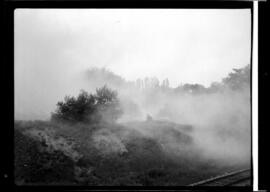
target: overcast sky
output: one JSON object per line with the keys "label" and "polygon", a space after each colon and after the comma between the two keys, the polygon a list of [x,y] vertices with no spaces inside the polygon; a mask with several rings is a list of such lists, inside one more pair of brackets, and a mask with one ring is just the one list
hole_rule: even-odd
{"label": "overcast sky", "polygon": [[91,67],[105,67],[128,80],[154,76],[161,80],[168,78],[171,86],[175,87],[181,83],[199,83],[207,86],[214,81],[219,81],[224,77],[234,68],[242,67],[250,63],[251,39],[251,14],[249,9],[219,10],[193,9],[83,9],[16,9],[15,14],[15,108],[23,113],[25,107],[45,96],[44,102],[51,106],[52,100],[59,99],[66,92],[81,88],[71,84],[81,72]]}

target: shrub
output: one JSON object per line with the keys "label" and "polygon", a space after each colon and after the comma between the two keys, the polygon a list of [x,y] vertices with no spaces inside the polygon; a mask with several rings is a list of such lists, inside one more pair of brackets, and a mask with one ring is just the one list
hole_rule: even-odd
{"label": "shrub", "polygon": [[68,96],[65,97],[63,101],[57,103],[57,107],[56,112],[52,114],[52,119],[55,120],[62,120],[72,122],[80,122],[89,121],[88,115],[90,114],[94,114],[96,110],[95,108],[96,100],[94,96],[82,90],[80,94],[79,94],[77,98]]}
{"label": "shrub", "polygon": [[15,183],[20,184],[24,184],[41,183],[45,184],[60,183],[66,183],[70,184],[74,182],[74,161],[63,153],[62,151],[56,150],[48,152],[49,151],[43,150],[47,146],[42,142],[34,139],[26,135],[15,129],[15,133],[14,137],[15,141]]}
{"label": "shrub", "polygon": [[57,103],[57,107],[56,111],[52,115],[52,120],[73,122],[94,123],[98,123],[102,121],[105,122],[107,121],[112,122],[119,118],[122,113],[122,110],[120,106],[119,101],[117,97],[117,92],[110,89],[105,86],[101,87],[103,88],[96,89],[96,94],[90,94],[83,90],[81,92],[76,98],[74,97],[66,96],[63,101]]}
{"label": "shrub", "polygon": [[123,112],[118,99],[117,96],[117,92],[110,89],[105,86],[103,86],[103,87],[96,90],[96,94],[95,97],[97,101],[97,107],[96,107],[98,111],[98,116],[102,121],[109,122],[113,122],[117,120],[122,114]]}

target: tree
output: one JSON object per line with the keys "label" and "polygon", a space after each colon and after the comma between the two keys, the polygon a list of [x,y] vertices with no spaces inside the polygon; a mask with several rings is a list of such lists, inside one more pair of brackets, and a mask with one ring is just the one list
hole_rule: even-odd
{"label": "tree", "polygon": [[144,88],[149,88],[149,79],[150,78],[146,77],[144,79]]}
{"label": "tree", "polygon": [[222,81],[223,84],[234,90],[242,89],[250,86],[250,65],[248,65],[244,67],[239,69],[233,69],[233,72],[229,73],[229,75],[225,78]]}
{"label": "tree", "polygon": [[151,88],[155,88],[159,87],[159,81],[156,77],[152,77],[150,80],[151,84]]}
{"label": "tree", "polygon": [[119,118],[122,114],[123,113],[119,101],[117,97],[117,92],[110,89],[109,89],[106,85],[101,88],[97,89],[96,92],[97,105],[98,115],[101,119],[102,121],[107,122],[113,122]]}
{"label": "tree", "polygon": [[212,82],[209,88],[207,89],[208,93],[212,93],[217,92],[221,90],[222,90],[222,88],[223,84],[219,82]]}
{"label": "tree", "polygon": [[162,87],[167,88],[169,88],[169,82],[168,78],[167,78],[163,80],[162,83]]}
{"label": "tree", "polygon": [[201,94],[199,93],[204,93],[204,92],[206,89],[203,85],[199,84],[191,84],[187,83],[183,85],[183,90],[190,93]]}
{"label": "tree", "polygon": [[65,97],[63,101],[57,103],[57,107],[56,112],[52,114],[52,119],[55,120],[62,120],[72,122],[89,122],[89,114],[94,114],[96,109],[95,108],[96,98],[92,95],[87,93],[86,91],[82,90],[78,96],[77,98],[68,96]]}
{"label": "tree", "polygon": [[101,88],[96,90],[96,94],[90,94],[83,90],[80,93],[77,98],[68,96],[65,97],[63,101],[57,103],[57,107],[56,111],[52,115],[52,120],[72,122],[96,123],[103,121],[108,121],[112,122],[119,118],[122,113],[122,109],[121,109],[119,101],[117,97],[117,92],[110,89],[105,86]]}

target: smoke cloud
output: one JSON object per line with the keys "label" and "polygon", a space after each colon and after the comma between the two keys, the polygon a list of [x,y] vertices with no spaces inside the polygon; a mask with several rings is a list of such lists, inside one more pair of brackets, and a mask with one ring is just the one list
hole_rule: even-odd
{"label": "smoke cloud", "polygon": [[[132,131],[136,131],[144,136],[157,140],[168,154],[176,156],[185,153],[200,154],[199,158],[214,160],[222,164],[243,165],[249,166],[251,155],[251,122],[249,77],[246,79],[250,72],[248,65],[244,74],[240,73],[240,83],[241,87],[234,89],[226,85],[225,80],[219,85],[222,85],[219,90],[211,91],[214,86],[197,91],[192,89],[183,91],[179,88],[161,87],[164,85],[158,85],[153,81],[149,81],[148,84],[143,86],[139,83],[127,81],[113,73],[105,69],[93,69],[88,71],[85,76],[85,80],[89,82],[92,87],[99,87],[105,84],[113,89],[117,90],[120,103],[124,113],[117,122],[126,128],[130,132],[124,132],[116,137],[113,133],[105,135],[100,133],[97,140],[104,140],[110,147],[115,146],[112,151],[118,150],[125,151],[123,141],[119,138],[128,138]],[[182,133],[192,138],[193,144],[188,146],[175,138],[177,133]],[[96,82],[94,81],[96,72],[100,78]],[[171,135],[172,129],[177,131]]]}
{"label": "smoke cloud", "polygon": [[[175,157],[181,156],[182,152],[196,154],[203,159],[212,159],[223,164],[233,164],[248,165],[251,157],[251,135],[250,82],[243,84],[235,89],[229,86],[230,82],[220,80],[236,66],[242,66],[250,61],[250,37],[247,31],[250,30],[250,12],[246,10],[219,14],[219,11],[197,13],[193,11],[180,13],[176,12],[155,12],[148,14],[142,11],[130,13],[110,10],[106,15],[105,10],[88,12],[66,12],[62,10],[58,12],[49,11],[17,10],[15,14],[15,120],[49,120],[51,114],[56,108],[56,102],[63,100],[65,95],[77,96],[81,88],[92,93],[97,89],[105,85],[117,91],[120,103],[124,113],[116,123],[126,128],[117,134],[112,131],[97,131],[93,136],[94,145],[105,154],[127,152],[125,140],[132,139],[135,135],[139,137],[148,137],[156,140],[168,155]],[[177,85],[179,78],[184,82],[203,83],[204,86],[196,84]],[[95,66],[106,66],[114,72],[109,72],[106,68],[91,68]],[[166,80],[167,76],[172,77],[172,85]],[[218,80],[217,84],[209,84],[214,80]],[[194,143],[188,145],[190,139]],[[82,16],[87,19],[81,21]],[[237,77],[233,83],[238,82]],[[161,24],[153,21],[161,21]]]}

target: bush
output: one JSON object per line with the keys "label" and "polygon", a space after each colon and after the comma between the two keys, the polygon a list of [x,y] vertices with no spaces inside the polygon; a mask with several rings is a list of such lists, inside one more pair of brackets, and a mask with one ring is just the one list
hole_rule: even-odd
{"label": "bush", "polygon": [[49,152],[45,150],[46,146],[44,143],[34,139],[26,135],[15,129],[15,133],[14,137],[15,141],[15,183],[19,185],[22,184],[31,184],[35,183],[50,184],[55,183],[61,184],[65,183],[70,184],[75,182],[74,177],[74,161],[63,153],[62,151],[58,150],[51,151]]}
{"label": "bush", "polygon": [[117,120],[122,114],[123,112],[118,99],[117,96],[117,92],[110,89],[105,86],[104,86],[101,88],[96,90],[96,93],[95,97],[97,101],[97,105],[96,105],[98,116],[102,121],[109,122],[113,122]]}
{"label": "bush", "polygon": [[76,98],[74,97],[66,96],[63,101],[57,103],[57,107],[56,111],[52,115],[52,120],[74,122],[92,123],[107,122],[107,121],[112,122],[118,119],[122,113],[122,110],[120,106],[119,101],[117,97],[117,92],[110,89],[105,86],[101,88],[96,90],[96,94],[90,94],[83,90],[81,92]]}

